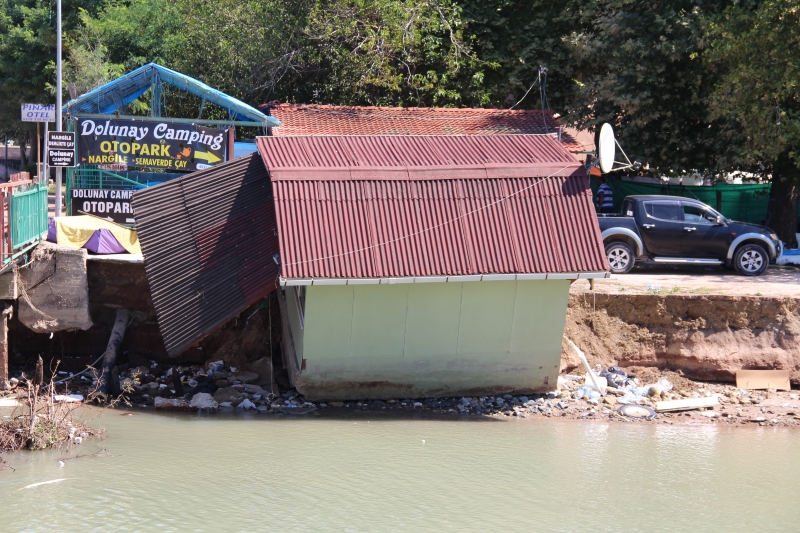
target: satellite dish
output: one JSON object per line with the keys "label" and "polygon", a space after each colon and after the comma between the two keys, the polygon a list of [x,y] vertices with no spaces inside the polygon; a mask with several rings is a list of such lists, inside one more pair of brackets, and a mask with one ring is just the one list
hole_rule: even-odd
{"label": "satellite dish", "polygon": [[601,128],[598,143],[598,163],[603,173],[607,173],[611,171],[613,167],[616,150],[616,143],[612,126],[606,122]]}

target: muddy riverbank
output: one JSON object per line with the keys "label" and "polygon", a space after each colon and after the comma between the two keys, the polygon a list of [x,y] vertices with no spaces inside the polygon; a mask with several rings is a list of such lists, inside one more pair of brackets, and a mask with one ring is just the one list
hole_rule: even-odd
{"label": "muddy riverbank", "polygon": [[[688,294],[670,291],[635,294],[601,292],[578,286],[571,291],[564,335],[574,341],[587,355],[591,364],[606,366],[613,364],[623,367],[643,366],[680,372],[685,376],[694,380],[734,382],[737,369],[776,369],[789,370],[792,384],[800,384],[800,298],[756,296],[734,296],[715,294]],[[580,361],[565,343],[562,349],[562,373],[579,367]]]}

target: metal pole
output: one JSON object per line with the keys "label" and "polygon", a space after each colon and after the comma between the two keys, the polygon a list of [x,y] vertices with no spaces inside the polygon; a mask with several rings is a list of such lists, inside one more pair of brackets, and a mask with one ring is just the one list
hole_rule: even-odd
{"label": "metal pole", "polygon": [[6,133],[4,141],[5,143],[5,162],[4,160],[5,176],[7,182],[9,180],[8,161],[8,137]]}
{"label": "metal pole", "polygon": [[[57,47],[56,68],[57,72],[56,89],[56,118],[55,131],[59,132],[62,131],[62,15],[61,10],[62,4],[61,0],[57,0]],[[60,217],[62,214],[62,182],[61,167],[56,167],[56,195],[55,216]]]}
{"label": "metal pole", "polygon": [[48,145],[47,138],[48,140],[49,123],[45,121],[44,126],[43,151],[42,162],[42,171],[44,175],[44,181],[49,188],[49,171],[46,157]]}
{"label": "metal pole", "polygon": [[41,174],[42,170],[41,165],[42,157],[40,129],[40,122],[37,122],[37,177],[40,182],[42,178]]}

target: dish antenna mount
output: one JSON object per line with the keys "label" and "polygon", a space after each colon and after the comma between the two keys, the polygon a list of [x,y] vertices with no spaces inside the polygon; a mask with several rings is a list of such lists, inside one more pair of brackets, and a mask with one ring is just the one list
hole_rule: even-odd
{"label": "dish antenna mount", "polygon": [[[641,167],[641,163],[630,161],[614,135],[613,127],[609,123],[604,123],[601,128],[598,141],[597,152],[597,159],[595,163],[603,173],[608,173],[613,171],[624,170],[632,168],[636,169]],[[618,148],[625,160],[624,162],[616,161],[615,159]]]}

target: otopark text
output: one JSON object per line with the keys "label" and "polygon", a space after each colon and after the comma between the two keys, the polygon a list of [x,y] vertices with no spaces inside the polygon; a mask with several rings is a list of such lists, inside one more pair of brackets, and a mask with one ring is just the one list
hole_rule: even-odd
{"label": "otopark text", "polygon": [[89,119],[81,119],[78,127],[80,135],[79,147],[81,164],[121,164],[136,167],[171,169],[180,171],[201,170],[224,160],[226,132],[222,130],[193,125],[188,125],[149,121],[117,120],[96,121]]}

